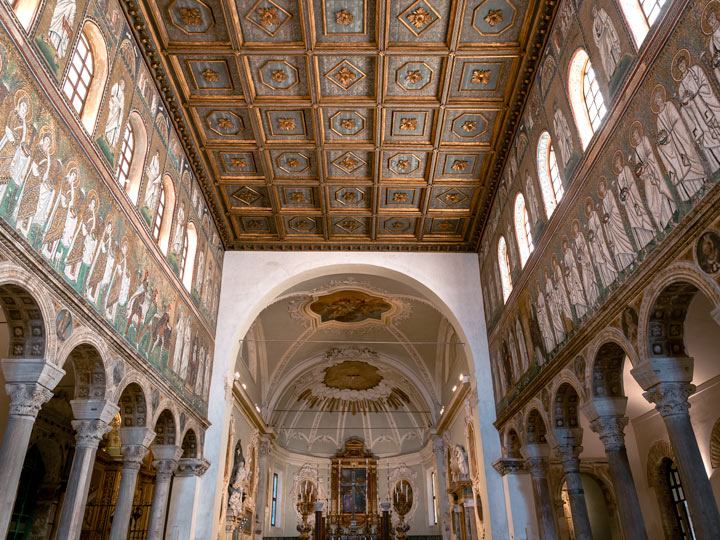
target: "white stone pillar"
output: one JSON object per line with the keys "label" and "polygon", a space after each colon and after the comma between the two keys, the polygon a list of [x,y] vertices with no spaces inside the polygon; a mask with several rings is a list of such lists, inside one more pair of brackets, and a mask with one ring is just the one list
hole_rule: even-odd
{"label": "white stone pillar", "polygon": [[35,419],[43,404],[52,398],[54,388],[65,374],[63,370],[43,359],[2,359],[2,366],[6,391],[10,398],[10,405],[8,419],[0,448],[0,538],[6,537],[15,501],[19,481]]}
{"label": "white stone pillar", "polygon": [[268,458],[270,450],[270,436],[266,434],[259,436],[258,443],[258,472],[259,476],[256,490],[255,521],[255,528],[254,532],[256,540],[262,540],[265,526],[265,514],[267,499],[266,487],[267,483],[268,465]]}
{"label": "white stone pillar", "polygon": [[435,455],[437,471],[436,480],[437,484],[436,488],[437,492],[436,494],[439,505],[439,523],[443,540],[450,540],[451,532],[451,524],[447,522],[450,517],[450,511],[448,505],[448,498],[446,492],[447,486],[446,482],[445,457],[445,447],[444,442],[440,436],[436,435],[433,438],[433,451]]}
{"label": "white stone pillar", "polygon": [[121,450],[123,457],[123,464],[113,520],[109,540],[126,540],[127,537],[138,473],[149,446],[156,434],[148,427],[120,427],[118,431],[122,443]]}
{"label": "white stone pillar", "polygon": [[171,479],[178,465],[177,461],[182,452],[181,448],[175,445],[154,445],[152,449],[154,460],[152,465],[156,468],[156,472],[152,503],[149,520],[148,529],[147,540],[162,540],[164,535],[165,519],[167,511]]}
{"label": "white stone pillar", "polygon": [[506,494],[506,504],[508,516],[508,522],[511,538],[539,538],[537,518],[533,500],[533,487],[532,480],[524,460],[519,458],[503,458],[493,463],[494,467],[503,477]]}
{"label": "white stone pillar", "polygon": [[77,540],[80,536],[90,482],[94,466],[97,449],[102,437],[111,430],[110,422],[120,408],[113,403],[101,400],[72,400],[71,405],[76,419],[71,422],[76,432],[76,447],[58,524],[56,538],[66,540]]}
{"label": "white stone pillar", "polygon": [[210,465],[208,460],[192,458],[180,458],[178,464],[174,478],[168,511],[167,526],[167,532],[166,537],[173,540],[196,540],[195,532],[199,497],[200,478],[206,471]]}

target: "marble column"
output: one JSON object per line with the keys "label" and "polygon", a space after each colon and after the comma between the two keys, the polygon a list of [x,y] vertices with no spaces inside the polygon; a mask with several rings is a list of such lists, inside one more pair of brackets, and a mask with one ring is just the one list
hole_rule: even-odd
{"label": "marble column", "polygon": [[624,430],[629,420],[624,414],[626,409],[627,397],[596,397],[584,404],[581,409],[590,422],[591,430],[598,434],[604,446],[616,497],[620,521],[626,538],[641,540],[647,540],[647,534],[635,485],[628,459],[625,443]]}
{"label": "marble column", "polygon": [[80,537],[90,482],[95,462],[96,453],[103,436],[111,429],[110,422],[119,409],[117,405],[101,400],[72,400],[71,404],[75,419],[71,422],[76,434],[76,446],[56,533],[56,538],[66,540],[76,540]]}
{"label": "marble column", "polygon": [[265,526],[265,513],[267,498],[266,490],[268,469],[268,458],[270,450],[270,436],[266,434],[260,436],[258,442],[258,474],[259,476],[256,488],[255,525],[255,536],[256,540],[262,540]]}
{"label": "marble column", "polygon": [[506,503],[510,538],[539,538],[537,519],[537,514],[534,502],[533,483],[524,459],[520,458],[502,458],[492,463],[495,470],[503,476],[503,484],[506,494]]}
{"label": "marble column", "polygon": [[175,445],[153,445],[152,449],[154,460],[153,465],[156,469],[153,497],[149,520],[148,529],[147,540],[162,540],[164,536],[165,520],[167,512],[168,502],[172,477],[178,465],[177,461],[182,452],[181,448]]}
{"label": "marble column", "polygon": [[6,383],[5,388],[10,400],[8,419],[0,448],[0,522],[0,538],[6,537],[15,501],[19,481],[35,419],[43,404],[52,398],[54,388],[65,374],[63,370],[43,359],[2,359],[2,368]]}
{"label": "marble column", "polygon": [[531,475],[532,480],[537,518],[541,540],[556,540],[558,536],[553,510],[552,500],[547,478],[547,462],[549,451],[548,445],[528,444],[520,450],[526,459],[526,463]]}
{"label": "marble column", "polygon": [[[576,539],[579,540],[592,540],[592,534],[588,512],[581,478],[579,456],[582,451],[582,447],[573,442],[567,442],[558,446],[557,450],[560,456],[565,474],[565,479],[571,510]],[[564,437],[558,436],[558,440],[562,440]]]}
{"label": "marble column", "polygon": [[446,464],[445,447],[443,439],[436,434],[433,438],[433,450],[436,460],[436,483],[436,493],[439,510],[439,523],[442,534],[442,540],[450,540],[451,527],[447,520],[450,515],[448,504],[448,498],[446,494]]}
{"label": "marble column", "polygon": [[647,390],[643,395],[649,402],[654,403],[665,423],[675,456],[675,462],[681,478],[695,534],[700,539],[720,539],[720,515],[699,449],[690,418],[688,397],[695,392],[695,385],[684,382],[661,382]]}
{"label": "marble column", "polygon": [[151,429],[144,427],[123,427],[118,430],[122,445],[121,450],[123,457],[123,464],[113,520],[109,540],[126,540],[128,532],[138,474],[143,460],[147,453],[150,444],[155,435]]}
{"label": "marble column", "polygon": [[195,532],[199,497],[200,478],[206,471],[210,465],[206,459],[186,458],[180,458],[176,469],[170,497],[167,520],[167,537],[176,540],[195,540],[196,536]]}

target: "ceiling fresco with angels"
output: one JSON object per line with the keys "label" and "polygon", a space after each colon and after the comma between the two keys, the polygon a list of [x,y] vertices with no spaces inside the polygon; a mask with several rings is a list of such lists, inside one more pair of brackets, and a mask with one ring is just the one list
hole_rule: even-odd
{"label": "ceiling fresco with angels", "polygon": [[228,249],[270,248],[291,245],[312,247],[350,245],[463,250],[474,249],[542,44],[543,31],[552,15],[552,7],[538,0],[423,0],[383,1],[361,0],[263,0],[244,2],[229,0],[141,0],[139,8],[126,7],[146,53],[156,48],[164,53],[148,56],[166,98],[179,104],[175,118],[196,167],[207,172],[204,188]]}

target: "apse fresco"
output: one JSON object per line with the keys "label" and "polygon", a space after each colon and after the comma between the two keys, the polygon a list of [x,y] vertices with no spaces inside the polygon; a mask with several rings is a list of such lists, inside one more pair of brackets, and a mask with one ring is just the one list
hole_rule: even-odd
{"label": "apse fresco", "polygon": [[[583,146],[568,97],[574,83],[570,66],[580,47],[587,51],[604,107],[609,111],[636,65],[636,50],[629,30],[615,3],[603,2],[596,6],[563,1],[553,30],[551,42],[544,54],[543,67],[532,88],[482,243],[483,284],[493,361],[506,389],[525,385],[531,377],[522,373],[519,366],[530,366],[531,372],[550,359],[663,242],[708,193],[715,189],[720,175],[720,33],[718,1],[690,3],[625,110],[625,120],[614,127],[598,156],[584,162]],[[536,246],[542,243],[551,218],[561,220],[541,254],[534,253],[529,260],[530,275],[524,275],[518,249],[516,199],[522,192],[527,224],[522,233]],[[716,277],[720,268],[720,238],[715,231],[703,231],[695,249],[696,264],[706,273]],[[524,292],[503,302],[500,271],[506,263],[511,283],[523,282]],[[627,312],[622,320],[625,334],[637,336],[637,314]],[[572,192],[572,207],[566,210],[563,202],[547,201],[550,188],[561,198]],[[508,242],[504,261],[498,261],[498,246],[501,236]],[[555,151],[547,168],[548,144]],[[591,38],[586,40],[579,30],[585,25]],[[562,216],[552,215],[556,204]],[[554,177],[560,186],[549,187]]]}
{"label": "apse fresco", "polygon": [[309,307],[312,312],[320,316],[322,322],[336,321],[343,323],[350,323],[361,322],[368,319],[381,320],[384,313],[390,310],[392,306],[382,298],[370,295],[361,291],[351,290],[344,290],[321,296],[315,301],[311,303]]}
{"label": "apse fresco", "polygon": [[[101,5],[61,0],[38,13],[34,44],[61,88],[68,60],[77,44],[77,31],[85,13],[94,17],[107,39],[107,78],[92,140],[99,152],[94,162],[78,150],[80,144],[56,109],[68,110],[66,103],[52,103],[5,32],[0,40],[0,100],[2,104],[0,150],[0,218],[145,359],[161,372],[195,408],[205,413],[210,380],[214,330],[221,266],[221,245],[199,189],[145,67],[138,55],[117,5],[105,2]],[[132,167],[123,169],[122,153],[128,144],[126,135],[134,120],[136,136],[142,124],[145,141],[135,136],[135,151],[146,141],[148,167],[139,162],[136,193],[128,189],[121,174],[132,174]],[[167,258],[163,259],[149,246],[158,213],[167,212]],[[182,293],[182,256],[187,253],[191,227],[195,235],[194,258],[183,262],[194,270],[188,293]],[[73,321],[61,311],[56,322],[59,338],[64,341],[72,335]],[[158,191],[158,176],[171,183],[161,195]],[[169,189],[174,194],[175,206],[170,206]],[[117,187],[126,187],[127,198]]]}

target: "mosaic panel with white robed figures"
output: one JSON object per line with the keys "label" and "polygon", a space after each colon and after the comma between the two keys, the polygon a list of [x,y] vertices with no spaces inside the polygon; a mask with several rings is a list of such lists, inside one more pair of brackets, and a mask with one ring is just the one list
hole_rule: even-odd
{"label": "mosaic panel with white robed figures", "polygon": [[[107,1],[58,0],[42,7],[35,16],[28,40],[36,47],[37,56],[63,93],[45,92],[7,33],[0,38],[0,89],[2,136],[0,140],[0,217],[62,277],[80,296],[199,410],[206,409],[222,263],[222,245],[197,181],[148,71],[139,54],[119,6]],[[56,108],[63,109],[70,122],[85,123],[72,101],[80,94],[89,69],[91,77],[107,77],[98,91],[98,111],[89,136],[97,152],[91,156],[79,151],[78,139]],[[99,48],[85,28],[90,23],[104,35],[102,62],[98,64]],[[80,74],[72,98],[66,88],[74,74]],[[89,49],[91,53],[84,69],[77,59]],[[159,241],[154,237],[154,226],[163,224]],[[90,102],[93,82],[87,82],[86,97]]]}
{"label": "mosaic panel with white robed figures", "polygon": [[[624,114],[592,162],[583,162],[583,145],[566,92],[573,90],[572,69],[568,68],[579,46],[586,49],[605,105],[609,111],[634,68],[635,44],[618,6],[607,1],[595,6],[562,2],[539,76],[534,83],[522,123],[517,135],[481,248],[486,314],[491,336],[491,356],[498,372],[496,386],[508,392],[524,379],[523,369],[535,372],[559,351],[672,233],[707,195],[716,193],[720,169],[720,2],[690,2],[632,97]],[[572,193],[571,208],[560,201],[549,217],[542,184],[544,144],[551,139],[564,191]],[[720,277],[720,238],[714,230],[699,231],[691,262],[717,281]],[[519,193],[523,194],[528,225],[521,238],[532,237],[535,247],[543,243],[543,249],[521,263],[516,234],[524,219],[517,219],[515,202]],[[506,262],[499,263],[497,245],[501,237],[507,241],[507,275],[500,277]],[[593,34],[589,44],[580,38],[580,21],[584,20]],[[501,280],[506,287],[518,282],[519,292],[502,291]],[[546,244],[543,234],[552,227],[553,235]],[[637,326],[637,315],[625,317]],[[532,273],[524,276],[523,267],[531,268]]]}

